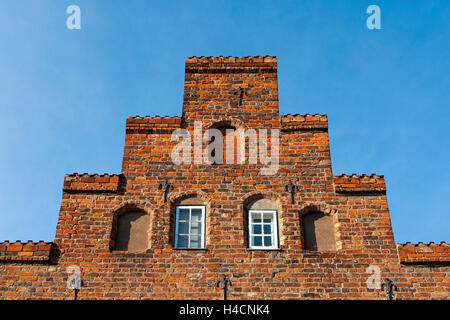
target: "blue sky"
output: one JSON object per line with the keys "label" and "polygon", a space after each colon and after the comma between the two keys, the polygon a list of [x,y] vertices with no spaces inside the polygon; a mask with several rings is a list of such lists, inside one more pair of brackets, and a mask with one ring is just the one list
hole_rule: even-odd
{"label": "blue sky", "polygon": [[[396,242],[450,241],[450,173],[449,166],[450,110],[450,1],[316,1],[191,1],[2,0],[0,7],[0,163],[0,240],[54,240],[64,175],[71,172],[120,173],[126,117],[137,115],[181,115],[185,56],[226,56],[275,55],[278,59],[280,113],[323,113],[328,114],[333,173],[385,174],[390,212]],[[81,7],[81,30],[68,30],[66,9],[71,3]],[[381,30],[368,30],[366,8],[374,3],[381,8]]]}

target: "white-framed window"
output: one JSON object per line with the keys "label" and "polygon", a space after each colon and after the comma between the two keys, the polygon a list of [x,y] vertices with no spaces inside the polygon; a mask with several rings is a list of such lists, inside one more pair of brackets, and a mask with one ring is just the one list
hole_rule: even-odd
{"label": "white-framed window", "polygon": [[175,233],[175,243],[174,247],[180,249],[200,249],[205,248],[205,206],[176,206]]}
{"label": "white-framed window", "polygon": [[250,210],[248,218],[249,232],[249,249],[278,249],[278,234],[277,211],[275,210]]}

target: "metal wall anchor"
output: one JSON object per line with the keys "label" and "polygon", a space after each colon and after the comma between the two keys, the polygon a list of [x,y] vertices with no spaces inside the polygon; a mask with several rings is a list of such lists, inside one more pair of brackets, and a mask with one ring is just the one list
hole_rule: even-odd
{"label": "metal wall anchor", "polygon": [[222,287],[223,293],[223,300],[227,300],[227,297],[228,285],[231,286],[232,286],[232,284],[230,280],[226,279],[226,275],[223,274],[221,277],[222,277],[222,280],[218,280],[216,283],[216,287],[219,287],[220,284],[222,284],[221,289]]}
{"label": "metal wall anchor", "polygon": [[241,106],[245,90],[244,88],[240,87],[239,88],[237,94],[238,92],[239,103],[238,101],[238,106]]}
{"label": "metal wall anchor", "polygon": [[164,184],[159,184],[159,189],[162,189],[163,193],[163,202],[165,203],[167,199],[167,195],[169,191],[173,190],[173,187],[170,183],[169,185],[167,179],[165,179],[164,182]]}
{"label": "metal wall anchor", "polygon": [[285,190],[290,192],[291,198],[291,203],[294,204],[294,192],[299,190],[299,188],[296,184],[295,186],[290,180],[289,183],[290,184],[285,185]]}
{"label": "metal wall anchor", "polygon": [[388,300],[393,300],[395,296],[394,291],[397,291],[397,287],[395,286],[393,281],[389,279],[385,279],[385,284],[384,282],[381,286],[381,289],[385,291],[388,297]]}

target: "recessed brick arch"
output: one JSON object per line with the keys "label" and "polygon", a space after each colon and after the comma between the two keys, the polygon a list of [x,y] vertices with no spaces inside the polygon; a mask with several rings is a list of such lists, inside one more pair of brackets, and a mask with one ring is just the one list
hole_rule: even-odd
{"label": "recessed brick arch", "polygon": [[[271,206],[271,207],[267,209],[275,209],[274,206],[276,206],[276,210],[280,210],[280,202],[278,198],[273,193],[259,192],[253,192],[249,195],[246,196],[242,202],[243,208],[244,209],[249,209],[257,204],[256,203],[256,202],[260,202],[260,206],[264,200],[266,204]],[[263,208],[257,207],[261,210]]]}
{"label": "recessed brick arch", "polygon": [[[242,224],[243,235],[242,240],[244,245],[248,247],[248,211],[251,209],[264,209],[277,210],[278,216],[278,230],[279,244],[280,248],[284,243],[284,239],[283,232],[284,229],[282,204],[280,196],[272,192],[262,191],[254,191],[244,195],[241,199],[241,205],[239,209],[240,214],[240,219],[242,219]],[[266,208],[263,207],[270,206]]]}
{"label": "recessed brick arch", "polygon": [[170,207],[174,206],[175,205],[180,202],[190,198],[197,198],[202,200],[206,205],[211,206],[213,202],[213,201],[212,197],[208,195],[204,192],[200,190],[186,190],[186,191],[169,194],[168,201]]}
{"label": "recessed brick arch", "polygon": [[168,211],[166,217],[169,226],[167,239],[167,243],[169,247],[173,248],[175,228],[175,209],[177,205],[204,205],[206,209],[206,215],[205,238],[206,248],[210,242],[210,238],[211,230],[209,227],[211,224],[211,216],[214,214],[213,209],[213,201],[212,197],[208,195],[204,192],[200,190],[187,190],[183,192],[173,193],[169,196],[169,204]]}
{"label": "recessed brick arch", "polygon": [[209,129],[210,129],[214,128],[219,129],[223,127],[232,127],[236,129],[246,129],[245,120],[240,118],[234,117],[222,117],[222,119],[218,121],[211,124],[208,128]]}
{"label": "recessed brick arch", "polygon": [[110,249],[112,251],[145,252],[150,246],[149,235],[151,227],[151,223],[150,214],[140,205],[133,203],[127,203],[118,209],[114,210],[111,232]]}
{"label": "recessed brick arch", "polygon": [[[222,147],[223,145],[222,154],[222,164],[231,164],[228,162],[232,161],[232,163],[237,163],[237,155],[239,147],[239,142],[240,140],[236,134],[240,130],[245,131],[245,122],[241,119],[233,117],[226,117],[211,124],[207,129],[215,129],[220,131],[222,135]],[[232,148],[233,152],[229,154],[227,148],[228,137],[232,138],[233,147]],[[230,136],[227,135],[227,130],[233,130]],[[208,146],[209,142],[207,144],[205,141],[205,148]],[[215,153],[213,150],[212,155],[214,158]],[[216,165],[220,163],[212,163]]]}
{"label": "recessed brick arch", "polygon": [[338,224],[337,221],[336,210],[324,203],[306,203],[300,211],[300,221],[302,236],[302,244],[304,249],[314,251],[335,251],[340,248]]}
{"label": "recessed brick arch", "polygon": [[273,192],[263,191],[253,191],[249,193],[247,193],[241,197],[241,204],[242,208],[240,209],[244,209],[244,205],[245,206],[256,200],[263,199],[268,199],[275,202],[281,207],[281,197]]}

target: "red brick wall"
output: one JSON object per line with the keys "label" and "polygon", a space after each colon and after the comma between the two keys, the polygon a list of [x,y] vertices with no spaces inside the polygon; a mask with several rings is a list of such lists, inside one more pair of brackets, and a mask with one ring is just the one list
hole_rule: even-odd
{"label": "red brick wall", "polygon": [[[159,299],[221,299],[221,292],[214,283],[224,273],[233,281],[229,299],[383,299],[387,296],[380,289],[369,289],[366,283],[371,274],[365,271],[369,265],[379,266],[381,273],[380,279],[391,278],[398,288],[397,299],[449,299],[450,273],[447,244],[434,247],[421,258],[407,246],[396,246],[390,221],[384,178],[380,176],[333,176],[330,158],[327,117],[323,115],[278,115],[277,66],[275,57],[219,58],[186,58],[185,92],[182,117],[136,117],[127,119],[122,173],[118,175],[66,175],[63,187],[63,195],[55,241],[40,260],[29,260],[29,253],[15,260],[7,258],[13,244],[0,244],[0,298],[17,299],[36,299],[45,298],[72,299],[73,292],[66,288],[67,266],[80,266],[83,285],[78,295],[80,299],[142,298]],[[171,134],[175,128],[184,128],[193,133],[194,120],[202,121],[205,130],[215,123],[225,123],[238,128],[255,128],[280,129],[280,166],[276,176],[261,175],[262,164],[222,165],[191,164],[173,165],[170,154],[176,142],[171,141]],[[247,249],[244,205],[257,196],[270,198],[279,204],[280,251],[256,251]],[[172,248],[174,209],[176,201],[190,195],[201,197],[207,207],[206,250],[177,250]],[[144,253],[111,252],[111,234],[118,215],[132,209],[142,210],[150,215],[149,249]],[[333,217],[337,250],[333,252],[316,252],[303,250],[302,216],[312,210],[318,210]],[[160,185],[166,178],[172,186],[167,202],[163,202]],[[293,204],[285,187],[290,180],[298,186]],[[239,87],[243,89],[241,104]]]}

